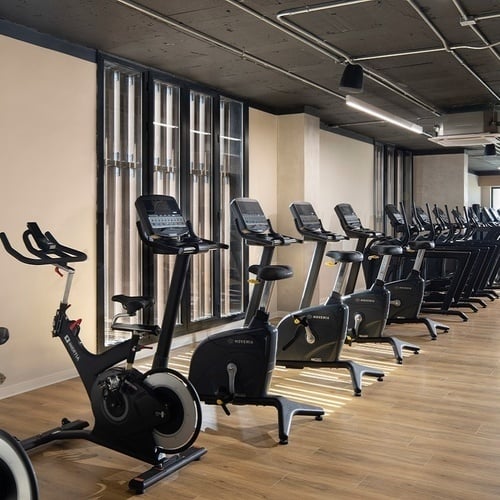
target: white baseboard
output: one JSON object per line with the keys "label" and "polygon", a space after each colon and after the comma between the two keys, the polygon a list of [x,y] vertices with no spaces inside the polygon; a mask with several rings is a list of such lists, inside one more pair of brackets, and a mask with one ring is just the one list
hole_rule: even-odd
{"label": "white baseboard", "polygon": [[73,378],[78,376],[77,372],[75,368],[70,369],[58,372],[38,378],[29,380],[16,384],[4,386],[0,388],[0,399],[6,398],[37,389],[59,382]]}

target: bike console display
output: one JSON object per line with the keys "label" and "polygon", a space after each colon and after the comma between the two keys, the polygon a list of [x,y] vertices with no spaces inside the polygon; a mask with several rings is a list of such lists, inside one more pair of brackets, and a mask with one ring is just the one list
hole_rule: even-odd
{"label": "bike console display", "polygon": [[248,198],[237,198],[232,200],[231,205],[232,214],[237,228],[240,234],[248,244],[267,246],[273,246],[286,245],[298,242],[296,238],[283,235],[274,231],[269,220],[264,213],[259,202],[256,200]]}
{"label": "bike console display", "polygon": [[184,219],[177,202],[173,197],[165,195],[143,195],[138,198],[135,203],[139,219],[138,224],[139,233],[142,240],[146,245],[152,248],[155,253],[163,254],[200,253],[227,247],[227,245],[198,237],[194,232],[190,223]]}
{"label": "bike console display", "polygon": [[179,238],[189,233],[189,229],[176,201],[173,197],[164,195],[146,195],[138,198],[136,202],[136,207],[142,229],[151,237]]}
{"label": "bike console display", "polygon": [[342,227],[345,232],[349,237],[357,239],[364,239],[382,236],[384,234],[374,230],[365,228],[363,227],[359,218],[350,204],[343,203],[335,206],[335,211],[338,217]]}
{"label": "bike console display", "polygon": [[257,233],[261,234],[269,231],[270,227],[269,222],[264,213],[258,201],[253,199],[245,198],[237,198],[232,201],[231,205],[239,230],[243,233]]}
{"label": "bike console display", "polygon": [[338,241],[346,239],[346,237],[326,230],[323,225],[310,202],[293,202],[289,207],[295,222],[297,230],[308,240],[325,241]]}

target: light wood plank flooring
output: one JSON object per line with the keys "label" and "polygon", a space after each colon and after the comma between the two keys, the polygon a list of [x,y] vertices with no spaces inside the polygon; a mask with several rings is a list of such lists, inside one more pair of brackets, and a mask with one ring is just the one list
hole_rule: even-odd
{"label": "light wood plank flooring", "polygon": [[[386,370],[386,381],[364,379],[363,397],[353,397],[347,370],[276,370],[272,385],[273,392],[323,406],[327,413],[323,421],[301,416],[294,417],[288,446],[277,445],[277,418],[275,409],[259,407],[233,407],[229,418],[219,408],[204,406],[204,429],[196,444],[209,450],[205,456],[148,490],[142,497],[146,499],[324,499],[498,499],[500,493],[500,300],[471,315],[467,324],[454,317],[434,317],[451,325],[450,333],[440,335],[438,341],[431,341],[423,325],[395,325],[388,328],[388,334],[408,338],[422,347],[421,355],[406,354],[403,366],[396,364],[388,345],[356,345],[344,348],[344,356]],[[93,499],[125,499],[134,496],[126,489],[129,479],[147,468],[145,464],[85,441],[56,442],[30,454],[38,477],[42,500]],[[81,382],[76,379],[0,401],[0,424],[21,439],[57,425],[61,417],[92,419]],[[191,350],[184,348],[173,352],[171,366],[186,373]]]}

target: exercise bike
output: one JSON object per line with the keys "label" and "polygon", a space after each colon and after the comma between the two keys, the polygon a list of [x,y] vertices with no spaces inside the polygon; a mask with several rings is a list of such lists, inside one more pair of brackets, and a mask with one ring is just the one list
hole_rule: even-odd
{"label": "exercise bike", "polygon": [[425,282],[421,273],[422,266],[426,252],[435,248],[434,242],[429,240],[411,239],[411,231],[402,202],[399,211],[394,204],[386,204],[385,211],[396,234],[400,235],[401,244],[411,252],[416,253],[412,268],[406,277],[389,282],[386,286],[391,294],[390,310],[388,316],[387,324],[421,323],[425,324],[432,340],[437,339],[437,331],[449,332],[449,326],[432,320],[425,316],[421,316],[421,312],[425,289]]}
{"label": "exercise bike", "polygon": [[[360,343],[389,343],[393,349],[394,356],[399,364],[403,363],[403,349],[411,351],[415,354],[419,353],[421,347],[395,337],[383,335],[388,318],[391,298],[391,294],[385,281],[391,258],[402,254],[403,250],[400,244],[393,241],[382,242],[370,246],[368,254],[365,248],[367,238],[383,237],[383,234],[363,227],[359,219],[350,204],[343,203],[335,206],[335,210],[344,231],[350,238],[359,239],[355,250],[365,254],[365,258],[361,261],[352,263],[346,284],[344,301],[349,307],[350,315],[348,328],[350,332],[349,341]],[[360,266],[368,260],[375,258],[382,260],[373,284],[367,290],[354,291]]]}
{"label": "exercise bike", "polygon": [[[383,371],[356,363],[350,360],[339,359],[345,341],[347,329],[348,309],[341,297],[339,285],[335,283],[329,299],[323,305],[302,307],[298,310],[284,316],[277,326],[278,333],[276,363],[287,368],[343,368],[349,370],[355,395],[360,397],[362,390],[362,375],[376,377],[380,382],[384,376]],[[262,246],[263,250],[259,266],[263,267],[270,264],[276,247],[290,245],[299,241],[295,238],[278,233],[273,228],[257,200],[246,198],[236,198],[230,203],[236,226],[241,236],[248,245]],[[312,265],[321,261],[327,241],[341,241],[342,236],[327,232],[318,224],[316,233],[322,242]],[[342,266],[363,257],[357,252],[332,251],[326,254]],[[255,283],[245,321],[250,321],[263,294],[263,283]],[[292,206],[298,217],[312,219],[311,206],[297,203]]]}
{"label": "exercise bike", "polygon": [[[95,422],[93,430],[85,430],[89,423],[81,420],[71,421],[63,419],[60,427],[21,441],[23,448],[29,450],[51,441],[63,439],[85,439],[153,465],[150,469],[129,481],[129,488],[137,493],[143,493],[145,489],[206,453],[205,449],[192,446],[198,436],[201,426],[201,405],[194,387],[183,375],[166,367],[177,314],[191,255],[218,249],[220,244],[197,237],[184,220],[175,199],[167,196],[142,196],[135,202],[139,219],[138,226],[141,237],[147,245],[155,243],[155,252],[175,256],[175,263],[161,328],[145,325],[123,325],[118,328],[131,331],[131,338],[113,346],[109,350],[97,355],[88,351],[79,338],[81,320],[71,320],[67,315],[71,286],[75,271],[69,264],[86,260],[86,255],[82,252],[59,243],[50,232],[43,233],[36,223],[30,222],[23,236],[24,243],[31,256],[27,257],[12,247],[5,233],[0,233],[0,238],[7,252],[22,263],[33,265],[53,265],[58,272],[66,274],[66,283],[63,296],[54,318],[52,335],[61,340],[77,370],[90,400]],[[140,340],[144,334],[158,334],[158,344],[151,371],[142,373],[133,367],[136,352],[141,348]],[[150,298],[121,296],[115,296],[131,317],[150,304]],[[124,360],[126,367],[115,366]],[[161,245],[155,242],[161,237]]]}
{"label": "exercise bike", "polygon": [[[30,460],[20,442],[15,437],[0,428],[0,498],[7,500],[38,500],[38,486],[36,476]],[[0,327],[0,345],[5,344],[9,338],[9,333],[8,329],[4,327]],[[0,372],[0,385],[5,381],[5,375]]]}

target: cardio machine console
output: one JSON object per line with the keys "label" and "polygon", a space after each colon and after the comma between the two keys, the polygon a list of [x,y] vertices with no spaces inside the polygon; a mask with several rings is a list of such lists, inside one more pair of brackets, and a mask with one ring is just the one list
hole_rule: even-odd
{"label": "cardio machine console", "polygon": [[232,200],[231,207],[239,229],[244,234],[250,234],[255,233],[262,234],[268,232],[270,229],[269,223],[258,201],[253,199],[245,198],[237,198]]}
{"label": "cardio machine console", "polygon": [[294,218],[297,222],[300,228],[310,231],[321,232],[321,224],[320,220],[311,204],[308,202],[293,202],[290,206],[290,210]]}
{"label": "cardio machine console", "polygon": [[335,206],[335,211],[343,229],[348,236],[355,238],[364,238],[381,236],[383,234],[363,227],[359,218],[350,204],[343,203]]}
{"label": "cardio machine console", "polygon": [[140,222],[142,227],[149,237],[157,237],[177,239],[189,234],[189,229],[176,201],[173,197],[164,195],[145,195],[140,197],[136,201],[136,207]]}
{"label": "cardio machine console", "polygon": [[345,236],[341,235],[325,230],[311,203],[303,201],[299,202],[293,202],[289,207],[295,222],[298,231],[308,239],[324,241],[337,241],[345,239]]}

